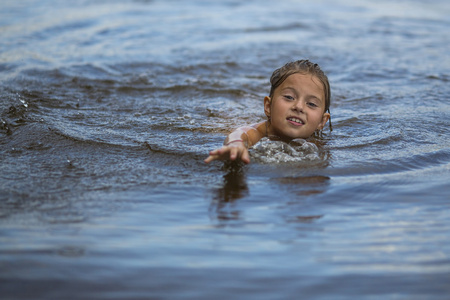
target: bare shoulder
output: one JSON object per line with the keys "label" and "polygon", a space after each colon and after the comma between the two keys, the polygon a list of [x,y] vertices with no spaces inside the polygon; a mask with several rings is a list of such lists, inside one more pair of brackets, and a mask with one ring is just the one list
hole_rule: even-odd
{"label": "bare shoulder", "polygon": [[249,138],[249,146],[251,146],[255,144],[261,139],[266,136],[266,123],[264,122],[260,122],[262,123],[258,123],[247,126],[246,131],[247,134]]}
{"label": "bare shoulder", "polygon": [[264,122],[243,126],[238,128],[228,135],[223,144],[226,145],[232,141],[243,141],[247,147],[250,147],[258,142],[262,138],[266,135],[266,123]]}

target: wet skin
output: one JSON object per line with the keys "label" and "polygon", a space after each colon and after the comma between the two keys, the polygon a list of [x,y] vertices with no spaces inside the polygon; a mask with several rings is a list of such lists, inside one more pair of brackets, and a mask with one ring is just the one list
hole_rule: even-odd
{"label": "wet skin", "polygon": [[264,106],[266,115],[270,118],[270,123],[267,134],[270,136],[276,136],[285,141],[289,141],[296,138],[308,138],[318,129],[322,129],[329,118],[329,114],[325,112],[325,94],[321,83],[316,77],[305,74],[296,73],[289,76],[279,87],[275,89],[272,99],[269,97],[264,98]]}

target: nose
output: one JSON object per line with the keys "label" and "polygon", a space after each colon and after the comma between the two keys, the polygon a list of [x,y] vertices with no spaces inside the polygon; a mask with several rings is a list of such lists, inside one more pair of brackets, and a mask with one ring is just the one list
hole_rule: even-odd
{"label": "nose", "polygon": [[300,98],[299,100],[295,101],[292,108],[293,110],[299,112],[303,112],[304,108],[304,100],[303,102]]}

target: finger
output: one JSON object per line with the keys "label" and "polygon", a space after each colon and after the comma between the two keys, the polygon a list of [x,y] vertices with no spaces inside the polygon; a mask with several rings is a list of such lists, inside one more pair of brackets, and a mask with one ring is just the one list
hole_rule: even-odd
{"label": "finger", "polygon": [[238,149],[234,147],[231,149],[230,150],[230,160],[232,160],[232,161],[236,159],[238,154]]}
{"label": "finger", "polygon": [[221,149],[215,149],[217,150],[213,150],[208,153],[211,155],[218,155],[219,154],[219,150]]}
{"label": "finger", "polygon": [[219,156],[215,155],[211,155],[207,157],[204,161],[206,163],[210,163],[210,162],[215,160],[218,159]]}
{"label": "finger", "polygon": [[228,150],[229,152],[229,147],[224,146],[220,148],[210,152],[210,156],[211,154],[214,155],[220,155],[218,156],[225,154]]}
{"label": "finger", "polygon": [[250,163],[250,159],[249,154],[247,150],[243,151],[243,152],[241,156],[241,160],[245,163],[248,164]]}

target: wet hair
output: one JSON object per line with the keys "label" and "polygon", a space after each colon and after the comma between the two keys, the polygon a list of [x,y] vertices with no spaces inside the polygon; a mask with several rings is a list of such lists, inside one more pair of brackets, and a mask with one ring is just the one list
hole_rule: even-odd
{"label": "wet hair", "polygon": [[[330,113],[330,109],[331,93],[328,78],[324,72],[321,69],[318,64],[310,62],[309,60],[298,60],[296,61],[290,62],[279,68],[274,71],[270,79],[271,87],[269,97],[272,98],[276,88],[280,86],[290,75],[298,73],[303,74],[309,74],[317,77],[323,86],[325,97],[325,112]],[[330,126],[330,130],[332,130],[331,119],[331,115],[329,121]]]}

